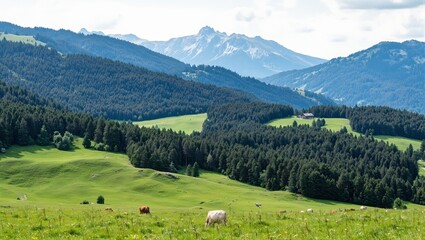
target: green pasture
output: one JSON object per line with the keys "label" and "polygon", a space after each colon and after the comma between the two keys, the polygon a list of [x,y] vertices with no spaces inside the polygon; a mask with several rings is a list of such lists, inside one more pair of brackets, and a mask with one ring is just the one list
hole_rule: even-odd
{"label": "green pasture", "polygon": [[6,39],[7,41],[16,42],[20,42],[33,45],[38,45],[45,46],[46,44],[42,42],[37,40],[32,36],[22,36],[20,35],[8,34],[0,32],[0,40]]}
{"label": "green pasture", "polygon": [[207,209],[165,210],[153,210],[151,215],[140,215],[135,208],[113,208],[113,212],[103,210],[107,206],[91,205],[78,206],[74,208],[42,207],[28,204],[19,206],[15,205],[6,205],[0,206],[0,239],[7,239],[248,239],[371,239],[423,239],[425,235],[425,228],[421,227],[425,224],[424,211],[415,209],[402,211],[397,210],[369,209],[365,211],[315,211],[311,213],[296,211],[269,212],[259,208],[246,211],[232,210],[227,210],[227,226],[219,225],[208,227],[204,226]]}
{"label": "green pasture", "polygon": [[201,114],[183,115],[184,116],[168,117],[159,119],[143,121],[135,122],[133,123],[140,126],[149,127],[157,127],[160,129],[172,129],[175,131],[181,131],[190,134],[194,131],[201,132],[203,123],[207,117],[206,113]]}
{"label": "green pasture", "polygon": [[[399,211],[370,208],[366,211],[359,211],[359,206],[334,201],[310,199],[284,191],[269,191],[232,180],[223,175],[202,170],[199,178],[131,167],[126,155],[84,149],[81,144],[82,140],[77,137],[74,149],[68,152],[58,150],[52,147],[43,147],[35,146],[23,147],[13,146],[4,154],[0,154],[0,239],[56,239],[60,238],[81,239],[105,238],[110,239],[314,239],[404,239],[405,235],[417,240],[425,237],[425,229],[417,227],[425,224],[424,207],[409,203],[407,211]],[[227,212],[228,225],[204,228],[207,210],[222,209]],[[140,215],[137,208],[141,205],[150,205],[152,215]],[[101,194],[105,199],[105,205],[96,204],[96,199]],[[84,199],[94,204],[80,204]],[[305,213],[308,208],[314,209],[314,213]],[[256,207],[254,203],[261,203],[263,207]],[[17,200],[25,195],[28,200]],[[105,207],[112,208],[113,212],[106,211]],[[344,211],[351,208],[357,211]]]}
{"label": "green pasture", "polygon": [[254,208],[257,201],[263,203],[263,211],[300,210],[312,207],[319,209],[331,209],[341,207],[352,207],[354,205],[330,201],[308,199],[285,191],[268,191],[262,188],[240,183],[220,174],[202,171],[200,179],[178,174],[172,174],[146,169],[138,169],[131,166],[126,155],[85,149],[81,145],[81,139],[77,138],[74,151],[60,151],[52,147],[42,147],[36,146],[22,147],[14,146],[8,149],[6,153],[0,155],[0,201],[4,204],[10,204],[18,202],[17,198],[25,194],[29,199],[23,202],[27,204],[48,205],[78,206],[84,200],[95,202],[99,195],[104,196],[107,204],[114,207],[136,207],[140,204],[148,204],[155,209],[192,209],[203,208],[207,209],[218,208],[233,209],[242,211]]}
{"label": "green pasture", "polygon": [[[419,149],[422,141],[402,137],[381,135],[377,135],[373,137],[377,140],[382,140],[389,143],[395,144],[400,150],[405,150],[411,143],[414,149]],[[325,119],[326,124],[324,127],[333,131],[338,131],[345,126],[348,132],[358,136],[362,134],[353,131],[349,123],[349,120],[344,118],[322,118]],[[281,127],[288,126],[292,126],[293,122],[296,121],[298,125],[307,124],[311,126],[313,119],[300,119],[295,116],[286,118],[278,119],[270,121],[267,125],[276,127],[283,126]]]}
{"label": "green pasture", "polygon": [[419,170],[419,174],[423,176],[425,176],[425,160],[419,160],[418,162]]}

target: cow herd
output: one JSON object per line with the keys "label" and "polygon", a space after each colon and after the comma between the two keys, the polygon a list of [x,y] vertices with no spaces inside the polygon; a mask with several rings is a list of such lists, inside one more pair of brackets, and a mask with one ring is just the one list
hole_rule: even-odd
{"label": "cow herd", "polygon": [[[208,227],[216,223],[222,223],[225,227],[227,223],[226,212],[223,210],[210,210],[212,211],[208,211],[205,223],[205,226]],[[151,214],[149,206],[140,206],[139,209],[140,214]],[[312,213],[314,212],[312,208],[310,208],[306,210],[307,213]],[[105,208],[105,211],[108,211],[113,212],[113,208],[107,207],[109,208]],[[367,206],[360,206],[360,210],[367,210]],[[349,209],[344,209],[344,211],[355,211],[355,209],[351,208]],[[262,204],[258,203],[254,204],[258,207],[262,207]],[[287,211],[285,210],[281,210],[280,213],[286,213]],[[338,211],[336,210],[332,210],[331,213],[337,213]],[[343,211],[340,208],[339,212]],[[304,213],[304,211],[301,211],[301,213]]]}

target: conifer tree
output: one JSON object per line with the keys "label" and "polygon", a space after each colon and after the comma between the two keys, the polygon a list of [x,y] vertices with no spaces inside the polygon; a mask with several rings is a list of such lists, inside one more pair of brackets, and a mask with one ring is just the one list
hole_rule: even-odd
{"label": "conifer tree", "polygon": [[200,176],[199,165],[196,161],[193,166],[192,172],[192,176],[194,177],[198,177]]}
{"label": "conifer tree", "polygon": [[30,141],[29,140],[30,136],[29,135],[28,129],[28,125],[27,121],[23,118],[22,118],[19,124],[17,140],[18,145],[24,146],[28,145]]}
{"label": "conifer tree", "polygon": [[192,168],[193,169],[191,164],[189,164],[188,166],[187,164],[186,173],[187,176],[192,176],[192,170],[193,172]]}
{"label": "conifer tree", "polygon": [[50,142],[50,138],[45,126],[44,124],[40,130],[40,134],[39,132],[37,139],[37,144],[41,146],[45,146],[49,144]]}
{"label": "conifer tree", "polygon": [[89,134],[87,132],[84,137],[83,141],[82,145],[83,143],[84,148],[89,149],[91,146],[91,142],[89,138]]}

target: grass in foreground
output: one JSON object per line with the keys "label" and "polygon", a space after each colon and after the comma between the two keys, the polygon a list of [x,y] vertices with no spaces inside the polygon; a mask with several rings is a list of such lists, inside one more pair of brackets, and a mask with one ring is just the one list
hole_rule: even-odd
{"label": "grass in foreground", "polygon": [[160,129],[172,129],[175,131],[182,131],[190,135],[194,131],[201,132],[203,123],[207,117],[206,113],[201,114],[185,115],[181,116],[164,118],[153,120],[135,122],[133,123],[140,126],[149,127],[157,127]]}
{"label": "grass in foreground", "polygon": [[[386,142],[394,144],[401,150],[405,150],[411,143],[414,149],[419,149],[422,141],[402,137],[381,135],[378,135],[373,137],[377,140],[382,140]],[[333,131],[337,131],[341,130],[345,126],[348,132],[354,135],[360,136],[361,134],[357,132],[353,131],[349,123],[349,120],[344,118],[322,118],[326,120],[326,124],[324,127]],[[313,119],[300,119],[295,116],[291,117],[273,120],[266,124],[274,127],[285,126],[291,126],[295,120],[299,125],[306,124],[311,126]]]}
{"label": "grass in foreground", "polygon": [[298,211],[278,212],[271,213],[256,209],[249,211],[227,211],[228,226],[217,225],[209,228],[204,228],[206,209],[197,209],[181,211],[154,211],[151,216],[147,215],[140,215],[133,209],[117,208],[112,212],[104,211],[104,206],[88,205],[72,209],[58,209],[53,207],[41,208],[34,206],[11,207],[7,206],[0,206],[0,215],[2,219],[0,238],[5,239],[56,239],[60,238],[83,239],[105,238],[110,239],[422,239],[425,235],[425,229],[422,227],[425,223],[424,213],[419,210],[398,211],[394,210],[373,210],[346,212],[317,211],[313,213],[302,213]]}

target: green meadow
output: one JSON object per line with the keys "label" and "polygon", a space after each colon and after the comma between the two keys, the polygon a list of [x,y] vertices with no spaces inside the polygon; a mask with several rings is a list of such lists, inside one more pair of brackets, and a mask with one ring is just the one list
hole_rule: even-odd
{"label": "green meadow", "polygon": [[[55,239],[59,238],[86,239],[104,238],[115,239],[294,239],[338,239],[348,237],[352,239],[402,239],[408,235],[418,240],[425,236],[425,229],[416,227],[425,224],[424,207],[408,203],[408,211],[399,211],[370,208],[366,211],[359,211],[359,206],[334,201],[310,199],[284,191],[269,191],[232,180],[223,175],[202,170],[199,179],[180,174],[160,172],[149,169],[138,169],[131,166],[126,155],[84,149],[81,144],[82,140],[77,138],[74,149],[70,151],[60,151],[52,147],[31,146],[27,147],[13,146],[0,156],[0,239]],[[228,225],[204,228],[207,210],[220,209],[226,210],[228,218]],[[150,205],[152,215],[140,215],[137,208],[141,205]],[[96,204],[96,199],[101,194],[105,199],[105,205]],[[314,213],[305,213],[308,208],[314,209]],[[106,206],[112,208],[113,212],[105,211]],[[94,204],[79,204],[85,200]],[[256,207],[254,203],[262,203],[262,207]],[[28,200],[17,200],[25,195]],[[357,211],[343,211],[352,208]]]}
{"label": "green meadow", "polygon": [[251,209],[255,202],[263,202],[264,210],[277,211],[282,209],[289,210],[299,210],[309,207],[318,207],[324,209],[331,209],[335,206],[346,207],[353,207],[353,205],[326,201],[309,199],[294,195],[285,191],[267,191],[262,188],[248,185],[230,179],[223,175],[211,172],[202,171],[199,179],[180,174],[159,172],[149,169],[138,169],[131,166],[126,155],[85,149],[81,145],[81,139],[77,138],[76,145],[73,151],[60,151],[52,147],[42,147],[36,146],[22,147],[14,146],[8,149],[6,154],[0,154],[0,200],[4,204],[16,204],[18,197],[25,194],[28,198],[24,203],[48,205],[52,203],[63,205],[77,206],[84,200],[95,202],[99,195],[104,196],[107,204],[116,207],[136,207],[141,204],[148,204],[155,209],[179,208],[183,209],[210,208],[233,208],[237,210],[244,210]]}
{"label": "green meadow", "polygon": [[175,131],[181,131],[190,134],[194,131],[201,132],[203,123],[207,117],[206,112],[201,114],[183,115],[184,116],[168,117],[159,119],[143,121],[135,122],[133,123],[140,126],[149,127],[157,127],[160,129],[172,129]]}
{"label": "green meadow", "polygon": [[[400,150],[405,150],[411,143],[414,149],[419,149],[421,144],[420,140],[411,139],[402,137],[391,136],[381,135],[377,135],[373,137],[378,140],[382,140],[389,143],[395,144]],[[338,131],[345,126],[348,132],[358,136],[362,134],[353,131],[349,123],[349,120],[344,118],[322,118],[326,120],[326,124],[324,127],[333,131]],[[274,127],[285,126],[291,126],[295,120],[299,125],[303,124],[307,124],[311,126],[313,119],[302,119],[295,117],[297,116],[292,116],[292,117],[273,120],[266,124]]]}
{"label": "green meadow", "polygon": [[419,160],[418,162],[419,170],[419,174],[423,176],[425,176],[425,160]]}
{"label": "green meadow", "polygon": [[46,44],[42,42],[37,40],[32,36],[25,36],[10,34],[0,32],[0,40],[6,39],[8,41],[16,42],[20,42],[33,45],[38,45],[45,46]]}

